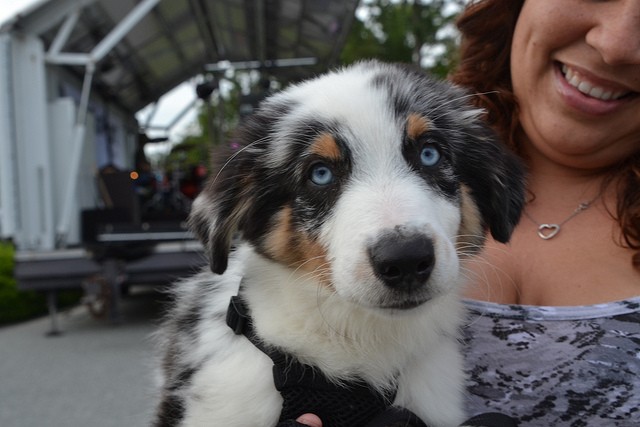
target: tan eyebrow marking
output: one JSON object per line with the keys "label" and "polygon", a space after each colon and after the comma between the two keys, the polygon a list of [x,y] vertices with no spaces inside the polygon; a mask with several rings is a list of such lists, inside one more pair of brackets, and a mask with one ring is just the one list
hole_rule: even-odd
{"label": "tan eyebrow marking", "polygon": [[407,119],[407,136],[413,139],[417,139],[428,131],[430,127],[430,121],[426,118],[416,113],[410,113]]}
{"label": "tan eyebrow marking", "polygon": [[310,147],[310,152],[324,158],[338,161],[341,157],[341,152],[336,140],[333,136],[327,133],[323,133],[316,138]]}

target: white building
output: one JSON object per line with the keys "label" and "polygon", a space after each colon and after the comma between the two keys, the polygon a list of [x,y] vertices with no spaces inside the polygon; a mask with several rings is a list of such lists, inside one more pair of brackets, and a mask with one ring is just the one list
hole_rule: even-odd
{"label": "white building", "polygon": [[[83,250],[80,226],[80,211],[101,206],[95,178],[100,167],[110,164],[124,170],[132,169],[139,130],[145,126],[135,120],[135,114],[187,79],[213,71],[231,63],[270,68],[270,73],[283,80],[296,79],[322,71],[336,62],[358,2],[354,0],[43,0],[0,27],[0,239],[12,239],[18,250],[17,278],[23,288],[47,290],[78,286],[84,274],[105,266],[95,262]],[[147,260],[158,273],[164,271],[152,256]]]}

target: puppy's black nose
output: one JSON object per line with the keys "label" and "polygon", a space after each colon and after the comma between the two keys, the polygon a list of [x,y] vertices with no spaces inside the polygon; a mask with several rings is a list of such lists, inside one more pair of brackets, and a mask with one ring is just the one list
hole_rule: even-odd
{"label": "puppy's black nose", "polygon": [[400,233],[393,232],[383,236],[371,246],[369,253],[371,264],[376,274],[387,286],[405,291],[411,291],[425,284],[431,274],[435,264],[435,254],[432,240],[425,235],[419,234],[404,235]]}

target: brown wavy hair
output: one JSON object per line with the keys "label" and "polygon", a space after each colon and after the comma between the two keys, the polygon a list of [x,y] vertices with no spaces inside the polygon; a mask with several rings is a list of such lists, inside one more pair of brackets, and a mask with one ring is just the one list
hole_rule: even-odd
{"label": "brown wavy hair", "polygon": [[[472,0],[458,18],[457,26],[462,36],[459,61],[459,65],[450,77],[453,82],[465,87],[478,95],[473,97],[474,104],[487,110],[487,120],[502,139],[511,149],[520,154],[517,135],[520,131],[519,108],[513,92],[510,70],[510,54],[513,34],[524,0]],[[622,235],[620,244],[635,251],[632,260],[635,268],[640,270],[640,151],[613,169],[609,184],[616,183],[618,194],[616,212],[612,214],[621,227]]]}

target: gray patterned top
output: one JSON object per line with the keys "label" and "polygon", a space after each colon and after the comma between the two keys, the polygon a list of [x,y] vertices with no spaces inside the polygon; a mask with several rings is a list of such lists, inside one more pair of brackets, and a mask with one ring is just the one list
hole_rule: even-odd
{"label": "gray patterned top", "polygon": [[465,302],[471,314],[464,330],[467,369],[470,377],[468,384],[468,411],[471,416],[483,412],[498,411],[519,419],[521,426],[565,426],[570,427],[597,426],[616,426],[621,427],[640,426],[640,297],[624,301],[590,306],[566,307],[541,307],[497,304],[474,301]]}

